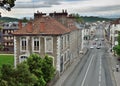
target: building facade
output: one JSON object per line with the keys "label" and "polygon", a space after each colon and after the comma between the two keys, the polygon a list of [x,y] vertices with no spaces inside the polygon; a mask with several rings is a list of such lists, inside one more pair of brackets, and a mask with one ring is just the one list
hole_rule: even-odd
{"label": "building facade", "polygon": [[[58,72],[61,74],[63,73],[65,69],[69,66],[70,63],[73,59],[74,58],[78,57],[79,53],[80,43],[81,36],[80,31],[79,29],[75,27],[74,22],[73,23],[72,19],[68,18],[68,15],[64,16],[64,24],[57,20],[57,19],[50,16],[45,15],[45,13],[42,13],[38,12],[34,14],[34,20],[29,22],[25,27],[20,26],[19,30],[13,33],[14,37],[14,64],[15,66],[19,63],[27,59],[32,53],[36,53],[40,55],[42,57],[44,57],[46,54],[52,57],[53,59],[53,64]],[[58,18],[62,21],[61,17],[62,18],[64,14],[64,13],[62,12]],[[57,16],[59,13],[57,14],[56,12]],[[68,25],[63,25],[66,24]],[[21,23],[20,25],[22,25]],[[69,24],[69,28],[68,26]]]}
{"label": "building facade", "polygon": [[118,41],[117,40],[118,36],[118,32],[120,32],[120,19],[119,19],[112,21],[110,25],[110,38],[109,38],[111,45],[112,50],[114,46],[118,45]]}

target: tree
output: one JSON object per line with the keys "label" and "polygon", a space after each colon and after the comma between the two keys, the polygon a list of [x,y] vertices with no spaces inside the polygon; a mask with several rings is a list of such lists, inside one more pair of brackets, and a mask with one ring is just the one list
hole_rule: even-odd
{"label": "tree", "polygon": [[81,16],[77,13],[78,14],[71,14],[74,18],[75,16],[76,22],[81,23],[83,23],[84,22]]}
{"label": "tree", "polygon": [[25,16],[22,20],[22,22],[28,22],[29,21]]}
{"label": "tree", "polygon": [[46,56],[43,58],[42,59],[39,55],[35,54],[33,54],[26,60],[28,61],[25,61],[17,65],[17,67],[15,68],[9,64],[6,64],[2,65],[0,79],[0,86],[46,86],[46,85],[53,77],[55,72],[55,68],[53,66],[53,59],[51,57],[47,56]]}
{"label": "tree", "polygon": [[37,82],[36,86],[45,86],[46,84],[46,82],[43,77],[43,73],[41,69],[42,67],[42,59],[39,55],[35,54],[34,54],[30,55],[30,56],[27,60],[27,64],[29,65],[29,69],[31,73],[35,74],[38,78],[38,82]]}
{"label": "tree", "polygon": [[18,64],[17,67],[18,68],[13,68],[11,65],[7,64],[2,65],[1,74],[0,86],[34,86],[34,84],[36,84],[38,79],[34,74],[30,73],[28,65],[24,63],[20,63],[22,64]]}
{"label": "tree", "polygon": [[44,59],[43,58],[42,70],[44,74],[43,75],[44,78],[46,82],[50,81],[53,77],[55,72],[55,68],[53,66],[53,59],[50,57],[46,55]]}
{"label": "tree", "polygon": [[113,49],[118,56],[120,56],[120,31],[118,34],[118,40],[117,38],[118,44],[119,45],[114,46]]}
{"label": "tree", "polygon": [[27,63],[29,66],[29,70],[30,68],[31,73],[35,74],[37,76],[39,80],[37,86],[45,86],[48,82],[49,81],[53,78],[55,72],[55,68],[53,66],[53,59],[51,57],[47,56],[46,56],[43,58],[42,59],[39,55],[35,54],[33,54],[28,58]]}
{"label": "tree", "polygon": [[15,73],[14,76],[15,74],[16,86],[34,86],[35,83],[36,85],[38,78],[36,76],[29,71],[29,67],[26,63],[22,63],[18,65],[17,66],[17,67],[14,73]]}
{"label": "tree", "polygon": [[11,8],[15,6],[15,1],[17,0],[1,0],[0,3],[0,7],[4,8],[9,11],[11,11]]}

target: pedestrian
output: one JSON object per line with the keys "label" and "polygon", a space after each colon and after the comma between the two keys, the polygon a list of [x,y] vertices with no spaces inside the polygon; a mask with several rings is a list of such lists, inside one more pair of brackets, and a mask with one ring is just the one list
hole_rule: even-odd
{"label": "pedestrian", "polygon": [[116,64],[116,72],[119,72],[119,66],[120,65]]}

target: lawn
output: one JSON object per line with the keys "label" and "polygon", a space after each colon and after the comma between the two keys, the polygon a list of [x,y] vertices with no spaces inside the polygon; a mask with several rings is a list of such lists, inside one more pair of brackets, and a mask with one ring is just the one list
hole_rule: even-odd
{"label": "lawn", "polygon": [[5,55],[0,55],[0,69],[2,65],[3,64],[9,64],[14,65],[14,55],[11,55],[7,54]]}

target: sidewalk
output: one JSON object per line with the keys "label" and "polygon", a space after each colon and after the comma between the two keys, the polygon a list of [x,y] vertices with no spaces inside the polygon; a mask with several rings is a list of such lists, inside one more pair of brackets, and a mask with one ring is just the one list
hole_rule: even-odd
{"label": "sidewalk", "polygon": [[82,50],[84,51],[84,52],[83,56],[81,53],[79,57],[77,57],[67,69],[66,71],[65,69],[65,71],[60,77],[57,81],[53,86],[62,86],[62,85],[67,78],[72,72],[78,63],[85,54],[86,54],[87,50],[87,49]]}
{"label": "sidewalk", "polygon": [[[114,83],[114,86],[120,86],[120,68],[119,69],[119,72],[116,72],[116,64],[118,64],[119,62],[119,67],[120,67],[120,63],[120,62],[117,61],[117,57],[114,56],[113,53],[109,52],[109,53],[111,64],[112,69],[113,77],[116,83]],[[104,40],[108,43],[107,45],[108,49],[110,46],[110,42],[106,39]]]}
{"label": "sidewalk", "polygon": [[117,56],[116,58],[112,53],[110,53],[111,55],[110,56],[112,69],[114,76],[115,82],[116,80],[116,85],[114,86],[120,86],[120,69],[119,67],[119,72],[116,72],[116,64],[118,64],[118,62],[120,66],[120,61],[119,63],[117,60]]}

